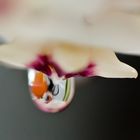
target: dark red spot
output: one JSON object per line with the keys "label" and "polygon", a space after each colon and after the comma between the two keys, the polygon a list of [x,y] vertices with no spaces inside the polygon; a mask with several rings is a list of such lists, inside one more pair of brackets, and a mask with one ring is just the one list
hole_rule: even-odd
{"label": "dark red spot", "polygon": [[95,64],[90,63],[86,68],[80,71],[72,73],[68,73],[61,69],[59,65],[55,63],[51,57],[52,56],[40,55],[39,55],[36,60],[31,63],[32,64],[26,65],[29,67],[42,72],[48,75],[48,76],[52,76],[51,75],[54,71],[52,71],[52,69],[55,70],[56,74],[57,73],[59,77],[65,76],[67,78],[78,76],[88,77],[96,75],[94,73]]}

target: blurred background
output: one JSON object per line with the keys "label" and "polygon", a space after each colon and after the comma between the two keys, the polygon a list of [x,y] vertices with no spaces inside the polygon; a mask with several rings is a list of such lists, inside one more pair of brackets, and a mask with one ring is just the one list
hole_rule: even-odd
{"label": "blurred background", "polygon": [[[86,80],[80,83],[77,79],[76,86],[75,97],[70,105],[67,109],[62,112],[54,114],[50,114],[44,113],[36,109],[36,108],[32,103],[29,93],[27,83],[27,76],[26,71],[21,71],[12,69],[8,69],[5,67],[0,67],[0,140],[87,140],[91,139],[96,140],[140,140],[140,78],[134,79],[107,79],[98,77],[88,78],[84,78],[80,80]],[[129,64],[137,69],[140,74],[140,57],[117,54],[120,60]]]}

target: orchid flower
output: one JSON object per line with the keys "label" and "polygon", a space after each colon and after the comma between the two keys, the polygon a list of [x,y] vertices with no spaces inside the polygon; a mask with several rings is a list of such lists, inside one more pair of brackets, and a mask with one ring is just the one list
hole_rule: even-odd
{"label": "orchid flower", "polygon": [[136,78],[138,74],[136,70],[130,66],[120,61],[114,53],[117,52],[139,55],[140,53],[140,17],[138,14],[140,7],[140,2],[135,0],[132,2],[131,0],[127,1],[126,0],[114,2],[114,0],[76,0],[78,1],[70,0],[38,0],[27,0],[19,2],[16,0],[0,0],[0,35],[2,38],[2,43],[0,47],[0,62],[16,68],[31,69],[28,73],[32,99],[41,110],[49,112],[56,112],[61,110],[69,104],[73,96],[73,89],[74,83],[72,77],[81,76],[85,77],[100,76],[108,78]]}

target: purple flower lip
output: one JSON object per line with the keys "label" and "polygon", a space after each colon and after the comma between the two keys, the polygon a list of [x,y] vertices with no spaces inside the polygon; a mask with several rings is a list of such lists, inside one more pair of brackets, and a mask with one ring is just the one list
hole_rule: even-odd
{"label": "purple flower lip", "polygon": [[32,68],[38,71],[40,71],[48,75],[49,76],[51,76],[54,71],[57,73],[58,77],[62,77],[64,76],[65,78],[69,78],[73,77],[80,76],[86,77],[95,76],[95,74],[94,69],[96,65],[92,63],[89,63],[86,68],[78,72],[76,72],[68,73],[63,70],[62,69],[56,62],[54,62],[51,56],[43,55],[38,55],[36,59],[37,60],[35,60],[28,65],[26,65],[30,68]]}

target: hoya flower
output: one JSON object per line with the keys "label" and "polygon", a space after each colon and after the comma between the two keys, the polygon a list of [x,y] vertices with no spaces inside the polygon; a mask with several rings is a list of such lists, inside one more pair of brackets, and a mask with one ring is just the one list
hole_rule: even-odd
{"label": "hoya flower", "polygon": [[137,76],[137,72],[131,67],[119,61],[113,51],[109,49],[103,49],[95,47],[94,48],[90,47],[84,47],[81,45],[74,46],[73,44],[61,43],[57,43],[43,44],[39,46],[35,44],[19,44],[21,43],[6,45],[2,45],[0,49],[0,58],[1,62],[15,66],[18,68],[32,68],[47,74],[47,75],[51,75],[54,70],[58,75],[60,77],[65,77],[67,78],[78,75],[81,76],[96,76],[126,78],[136,78]]}
{"label": "hoya flower", "polygon": [[[12,14],[7,15],[5,19],[1,18],[1,24],[0,28],[1,36],[10,41],[6,44],[0,46],[0,61],[9,64],[19,67],[30,68],[30,67],[43,72],[47,74],[51,74],[52,70],[56,72],[59,77],[69,77],[78,75],[83,76],[96,76],[126,78],[126,77],[130,78],[137,77],[137,72],[131,67],[119,61],[115,55],[114,51],[125,53],[129,53],[138,54],[140,53],[139,47],[140,43],[139,39],[140,31],[140,23],[139,16],[130,14],[123,12],[116,12],[109,11],[108,4],[104,5],[106,14],[100,17],[100,14],[96,13],[100,18],[94,22],[91,20],[95,17],[91,17],[92,15],[92,1],[79,1],[81,8],[73,1],[69,2],[69,4],[67,0],[62,0],[58,2],[54,0],[47,1],[43,0],[39,1],[34,1],[30,0],[22,3],[21,8],[17,8],[17,14],[14,9]],[[94,14],[102,9],[101,2],[95,3],[100,7],[95,11],[97,12],[93,11],[93,15]]]}
{"label": "hoya flower", "polygon": [[[100,1],[80,0],[76,1],[60,0],[59,1],[53,0],[45,0],[35,1],[29,0],[23,2],[21,5],[19,4],[5,16],[6,9],[4,9],[0,18],[0,34],[4,40],[0,48],[0,61],[5,64],[18,68],[31,69],[37,70],[38,72],[33,71],[29,72],[29,84],[31,87],[32,97],[36,104],[43,110],[51,110],[51,112],[55,112],[63,108],[67,105],[64,101],[65,97],[69,97],[67,103],[69,103],[72,97],[69,93],[73,84],[72,80],[66,79],[77,76],[89,77],[100,76],[109,78],[136,78],[138,74],[136,70],[130,66],[122,62],[116,57],[115,52],[125,53],[139,55],[140,53],[140,19],[139,15],[135,14],[135,7],[124,6],[117,3],[117,5],[105,3],[101,0]],[[50,95],[50,93],[56,93],[57,87],[53,90],[51,82],[55,86],[56,84],[66,92],[60,90],[64,97],[61,101],[56,103],[55,99],[51,102],[54,96]],[[60,84],[69,86],[69,90]],[[57,104],[57,109],[51,107]],[[70,81],[71,85],[65,83]],[[6,3],[4,7],[8,7]],[[97,7],[93,7],[95,3]],[[47,76],[43,75],[44,72]],[[42,74],[38,73],[42,71]],[[39,83],[42,83],[39,87]]]}

